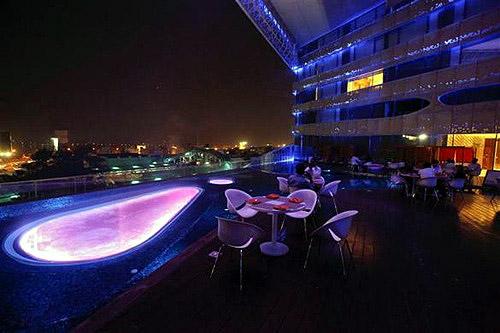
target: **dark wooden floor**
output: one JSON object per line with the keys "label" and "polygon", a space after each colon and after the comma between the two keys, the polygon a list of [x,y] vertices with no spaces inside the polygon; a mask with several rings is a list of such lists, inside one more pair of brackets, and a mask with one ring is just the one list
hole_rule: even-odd
{"label": "dark wooden floor", "polygon": [[[286,242],[290,247],[290,254],[280,258],[263,257],[256,248],[246,255],[244,265],[244,292],[238,291],[238,256],[236,251],[232,257],[226,251],[212,281],[208,277],[213,259],[207,255],[218,247],[219,242],[214,239],[186,259],[177,270],[168,275],[136,301],[125,311],[106,324],[102,331],[122,332],[127,331],[203,332],[350,331],[498,331],[500,307],[500,223],[495,205],[490,203],[487,197],[477,194],[465,194],[463,199],[459,196],[454,204],[410,203],[404,198],[387,190],[344,190],[339,193],[339,205],[342,210],[355,209],[361,211],[351,231],[349,239],[354,249],[353,265],[347,278],[343,278],[337,253],[323,240],[320,255],[317,247],[313,249],[310,266],[305,272],[302,268],[306,249],[302,225],[293,221],[288,222]],[[325,201],[317,219],[323,221],[333,215],[331,206]],[[270,224],[266,216],[254,222],[268,229]]]}

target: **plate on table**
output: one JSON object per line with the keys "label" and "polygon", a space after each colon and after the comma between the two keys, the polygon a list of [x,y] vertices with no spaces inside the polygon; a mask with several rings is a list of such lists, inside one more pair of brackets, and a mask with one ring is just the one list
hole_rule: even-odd
{"label": "plate on table", "polygon": [[283,205],[275,205],[274,204],[273,209],[281,211],[285,211],[289,209],[289,206],[287,205],[281,204]]}

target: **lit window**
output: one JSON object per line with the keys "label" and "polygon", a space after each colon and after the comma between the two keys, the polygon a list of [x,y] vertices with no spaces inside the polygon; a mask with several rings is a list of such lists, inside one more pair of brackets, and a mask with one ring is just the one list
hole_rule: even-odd
{"label": "lit window", "polygon": [[361,89],[367,88],[373,86],[379,85],[383,83],[383,71],[377,71],[379,72],[374,72],[366,76],[359,78],[353,79],[348,81],[347,90],[347,92],[355,91]]}

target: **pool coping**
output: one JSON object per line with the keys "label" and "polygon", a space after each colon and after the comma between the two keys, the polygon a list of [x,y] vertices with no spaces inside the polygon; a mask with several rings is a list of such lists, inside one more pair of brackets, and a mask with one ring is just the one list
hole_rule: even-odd
{"label": "pool coping", "polygon": [[198,240],[189,246],[177,256],[162,266],[150,275],[130,288],[124,291],[115,297],[109,302],[98,309],[77,325],[70,331],[76,333],[85,332],[94,332],[99,330],[107,323],[111,321],[117,317],[133,304],[141,298],[149,289],[154,287],[161,282],[168,276],[173,273],[189,258],[216,238],[216,230],[213,230],[203,236]]}

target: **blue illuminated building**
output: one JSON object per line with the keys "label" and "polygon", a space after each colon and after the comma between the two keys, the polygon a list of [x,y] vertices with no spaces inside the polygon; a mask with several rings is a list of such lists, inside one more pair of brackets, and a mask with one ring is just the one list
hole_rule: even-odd
{"label": "blue illuminated building", "polygon": [[236,0],[242,8],[296,76],[292,91],[294,102],[292,113],[295,120],[292,132],[297,145],[328,148],[341,158],[354,152],[379,158],[395,158],[394,147],[445,146],[467,147],[485,168],[500,168],[500,151],[497,147],[500,122],[499,98],[500,94],[500,2],[493,0],[441,0],[335,1]]}

